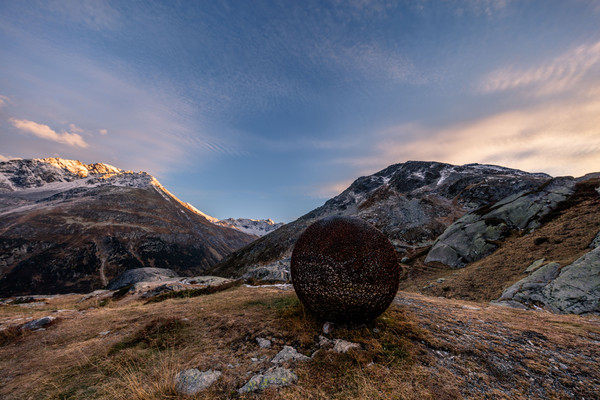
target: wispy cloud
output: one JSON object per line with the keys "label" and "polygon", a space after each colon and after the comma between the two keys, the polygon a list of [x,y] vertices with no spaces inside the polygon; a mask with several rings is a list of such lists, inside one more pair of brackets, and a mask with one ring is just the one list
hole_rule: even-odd
{"label": "wispy cloud", "polygon": [[5,106],[10,103],[10,99],[6,96],[0,95],[0,108],[4,107]]}
{"label": "wispy cloud", "polygon": [[321,199],[328,199],[338,195],[348,188],[354,180],[352,179],[346,179],[334,182],[330,182],[317,186],[317,189],[313,188],[310,192],[314,197]]}
{"label": "wispy cloud", "polygon": [[70,146],[86,148],[88,145],[78,133],[71,133],[65,131],[58,133],[52,129],[47,125],[37,123],[32,121],[10,118],[9,120],[14,127],[24,132],[30,133],[40,138],[53,141],[59,143],[65,144]]}
{"label": "wispy cloud", "polygon": [[586,44],[575,47],[546,63],[528,68],[523,68],[510,66],[493,71],[483,79],[479,86],[479,91],[483,93],[490,93],[521,89],[534,89],[536,94],[546,94],[558,92],[572,88],[584,78],[592,69],[600,66],[600,42]]}
{"label": "wispy cloud", "polygon": [[106,129],[99,129],[98,131],[102,136],[103,134],[103,136],[108,134],[108,130]]}
{"label": "wispy cloud", "polygon": [[64,17],[74,23],[84,25],[90,29],[97,30],[114,29],[118,24],[120,20],[120,13],[105,0],[54,0],[45,2],[44,6],[49,10],[54,13]]}
{"label": "wispy cloud", "polygon": [[460,164],[476,162],[502,165],[534,172],[541,171],[556,175],[580,175],[599,170],[600,150],[600,99],[582,99],[578,101],[563,101],[527,109],[504,112],[450,126],[439,130],[418,124],[398,126],[378,135],[369,156],[337,160],[351,166],[362,173],[371,173],[388,165],[409,160],[432,160]]}

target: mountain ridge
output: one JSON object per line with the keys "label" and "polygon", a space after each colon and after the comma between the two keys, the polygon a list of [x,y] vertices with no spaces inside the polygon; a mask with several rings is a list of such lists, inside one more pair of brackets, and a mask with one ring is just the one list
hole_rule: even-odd
{"label": "mountain ridge", "polygon": [[431,161],[409,161],[388,166],[372,175],[357,178],[348,188],[319,207],[230,255],[211,270],[214,274],[224,276],[242,276],[250,269],[272,263],[282,265],[278,261],[289,257],[295,240],[308,225],[320,218],[331,215],[352,215],[357,216],[374,225],[387,235],[401,255],[410,255],[420,248],[428,246],[453,222],[467,212],[521,191],[534,189],[552,177],[542,173],[531,173],[494,165],[470,164],[459,166]]}
{"label": "mountain ridge", "polygon": [[171,268],[183,275],[198,275],[233,250],[252,241],[255,237],[239,231],[213,224],[194,208],[183,202],[167,190],[151,175],[145,172],[135,173],[100,163],[84,164],[77,160],[49,159],[15,160],[0,163],[0,293],[4,294],[90,291],[101,288],[111,279],[126,269],[144,267],[158,267]]}

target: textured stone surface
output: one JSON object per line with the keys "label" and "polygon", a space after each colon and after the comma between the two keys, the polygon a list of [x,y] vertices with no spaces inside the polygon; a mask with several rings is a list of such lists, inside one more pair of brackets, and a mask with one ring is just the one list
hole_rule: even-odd
{"label": "textured stone surface", "polygon": [[597,247],[574,262],[561,270],[559,276],[542,289],[543,302],[561,313],[573,313],[577,314],[592,313],[600,313],[600,247]]}
{"label": "textured stone surface", "polygon": [[533,262],[526,268],[525,272],[528,273],[532,272],[536,270],[545,263],[545,258],[541,258]]}
{"label": "textured stone surface", "polygon": [[270,348],[272,343],[271,342],[270,340],[262,338],[256,338],[256,340],[260,348]]}
{"label": "textured stone surface", "polygon": [[195,368],[179,372],[175,378],[175,385],[176,391],[185,395],[194,395],[210,386],[215,382],[216,382],[221,375],[221,371],[216,371],[210,370],[202,372]]}
{"label": "textured stone surface", "polygon": [[311,358],[297,352],[297,350],[290,346],[286,345],[270,362],[274,364],[278,364],[283,363],[289,361],[307,361]]}
{"label": "textured stone surface", "polygon": [[251,278],[268,281],[277,281],[288,282],[291,280],[290,271],[290,257],[263,265],[253,266],[241,277],[244,279],[249,279]]}
{"label": "textured stone surface", "polygon": [[239,393],[244,393],[260,391],[270,387],[281,387],[288,386],[296,382],[298,378],[294,372],[288,369],[280,367],[276,367],[268,370],[263,374],[254,375],[243,387],[238,390]]}
{"label": "textured stone surface", "polygon": [[600,247],[589,252],[571,264],[566,266],[561,269],[559,264],[554,262],[543,265],[528,276],[505,290],[500,299],[496,303],[522,308],[526,308],[536,305],[544,307],[554,312],[582,314],[589,313],[600,313]]}
{"label": "textured stone surface", "polygon": [[300,300],[309,311],[326,321],[367,321],[375,318],[388,308],[397,292],[400,275],[400,267],[394,248],[386,237],[374,227],[360,219],[348,217],[330,217],[319,221],[308,227],[297,242],[292,255],[291,270],[293,285]]}
{"label": "textured stone surface", "polygon": [[351,350],[356,349],[360,349],[360,344],[343,340],[341,339],[336,339],[334,343],[333,350],[334,351],[338,353],[345,353]]}
{"label": "textured stone surface", "polygon": [[21,328],[23,330],[34,330],[42,328],[46,326],[56,319],[56,318],[51,316],[47,316],[41,318],[30,321],[24,324]]}
{"label": "textured stone surface", "polygon": [[147,268],[139,268],[127,270],[111,281],[107,286],[107,290],[114,290],[141,282],[148,282],[163,281],[177,276],[176,272],[170,269],[146,267]]}
{"label": "textured stone surface", "polygon": [[490,206],[483,207],[467,214],[449,226],[446,230],[434,243],[426,258],[424,263],[439,262],[453,268],[461,268],[490,254],[499,247],[494,242],[504,238],[514,230],[531,230],[540,226],[539,220],[555,208],[557,204],[566,199],[573,193],[576,180],[569,177],[563,177],[553,179],[543,184],[536,190],[510,196]]}

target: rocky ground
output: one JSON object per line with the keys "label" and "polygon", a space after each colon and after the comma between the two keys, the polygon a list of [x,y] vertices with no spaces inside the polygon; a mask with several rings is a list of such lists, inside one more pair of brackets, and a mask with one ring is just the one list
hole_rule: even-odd
{"label": "rocky ground", "polygon": [[[597,365],[600,348],[600,316],[557,315],[541,311],[525,311],[490,304],[423,296],[415,293],[399,292],[392,306],[380,317],[371,323],[357,327],[327,326],[306,314],[289,285],[252,287],[215,285],[223,290],[206,291],[174,290],[170,296],[142,298],[114,291],[108,296],[63,295],[54,297],[22,299],[0,306],[0,397],[4,399],[61,399],[256,398],[299,399],[314,398],[447,399],[466,398],[547,399],[594,399],[600,391],[600,370]],[[191,387],[201,388],[190,397],[184,394]]]}

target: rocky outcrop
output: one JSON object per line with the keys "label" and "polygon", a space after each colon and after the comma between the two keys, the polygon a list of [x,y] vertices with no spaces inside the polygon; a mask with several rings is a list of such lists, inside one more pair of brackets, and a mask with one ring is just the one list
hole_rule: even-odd
{"label": "rocky outcrop", "polygon": [[356,216],[374,225],[385,234],[400,253],[431,244],[453,222],[467,212],[516,193],[533,190],[551,178],[545,174],[534,174],[496,166],[473,164],[458,166],[434,162],[411,161],[401,164],[396,164],[369,176],[358,178],[349,188],[320,207],[233,253],[211,270],[212,275],[241,277],[250,270],[255,270],[291,256],[294,243],[307,226],[319,219],[333,215]]}
{"label": "rocky outcrop", "polygon": [[274,364],[279,364],[290,361],[309,361],[310,357],[305,356],[292,347],[286,345],[270,362]]}
{"label": "rocky outcrop", "polygon": [[163,281],[177,276],[177,274],[174,270],[159,268],[153,268],[148,267],[144,268],[140,268],[127,270],[110,282],[109,283],[106,288],[109,290],[116,290],[126,286],[135,284],[141,282],[150,282]]}
{"label": "rocky outcrop", "polygon": [[268,370],[263,374],[259,374],[255,375],[242,387],[238,391],[240,394],[252,392],[261,391],[271,387],[283,387],[288,386],[296,382],[298,379],[297,375],[291,370],[281,367],[275,367]]}
{"label": "rocky outcrop", "polygon": [[514,231],[528,231],[540,226],[544,217],[573,194],[576,180],[570,177],[553,178],[535,190],[510,196],[491,205],[485,206],[467,214],[452,224],[434,243],[426,258],[424,263],[439,262],[453,268],[460,268],[471,262],[478,260],[490,254],[498,248],[498,242]]}
{"label": "rocky outcrop", "polygon": [[48,316],[40,318],[28,322],[24,324],[21,328],[21,330],[31,330],[29,331],[41,329],[47,326],[57,319],[55,318],[57,317]]}
{"label": "rocky outcrop", "polygon": [[76,292],[88,292],[105,287],[111,280],[126,270],[147,267],[171,269],[181,276],[201,275],[225,256],[256,238],[236,230],[215,225],[171,194],[150,175],[144,172],[134,173],[102,164],[85,165],[77,161],[57,159],[17,160],[0,163],[0,296]]}
{"label": "rocky outcrop", "polygon": [[185,395],[192,396],[209,387],[218,380],[222,373],[220,371],[212,370],[201,372],[197,369],[193,368],[178,373],[175,378],[175,388],[177,392]]}
{"label": "rocky outcrop", "polygon": [[529,276],[509,287],[495,303],[522,308],[530,308],[535,306],[545,308],[554,312],[579,314],[594,313],[600,313],[600,246],[581,257],[571,264],[561,268],[557,262],[550,262],[532,272]]}
{"label": "rocky outcrop", "polygon": [[290,267],[291,257],[285,258],[265,265],[251,266],[242,277],[242,279],[256,279],[266,281],[278,281],[287,282],[291,281]]}

